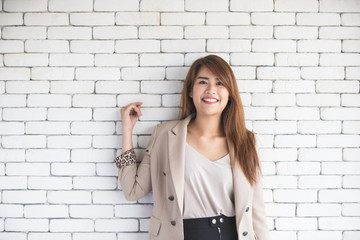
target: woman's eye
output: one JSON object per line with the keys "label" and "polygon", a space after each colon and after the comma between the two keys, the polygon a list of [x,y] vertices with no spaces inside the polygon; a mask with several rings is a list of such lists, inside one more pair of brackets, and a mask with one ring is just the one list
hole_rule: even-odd
{"label": "woman's eye", "polygon": [[221,82],[217,82],[217,85],[223,86],[225,85]]}
{"label": "woman's eye", "polygon": [[199,81],[199,84],[206,84],[207,82],[203,80]]}

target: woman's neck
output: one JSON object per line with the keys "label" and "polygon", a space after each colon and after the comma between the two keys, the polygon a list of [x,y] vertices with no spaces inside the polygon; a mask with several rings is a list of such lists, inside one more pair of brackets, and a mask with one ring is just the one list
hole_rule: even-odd
{"label": "woman's neck", "polygon": [[221,125],[221,116],[196,116],[196,117],[190,124],[191,130],[196,133],[200,136],[208,137],[212,137],[225,136],[224,131],[222,126]]}

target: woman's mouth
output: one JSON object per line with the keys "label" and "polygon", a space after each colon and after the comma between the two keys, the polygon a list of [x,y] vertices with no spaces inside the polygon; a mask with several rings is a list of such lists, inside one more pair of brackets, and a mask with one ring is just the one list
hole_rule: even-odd
{"label": "woman's mouth", "polygon": [[205,97],[206,98],[202,98],[202,101],[208,104],[211,104],[219,102],[219,100],[215,98]]}

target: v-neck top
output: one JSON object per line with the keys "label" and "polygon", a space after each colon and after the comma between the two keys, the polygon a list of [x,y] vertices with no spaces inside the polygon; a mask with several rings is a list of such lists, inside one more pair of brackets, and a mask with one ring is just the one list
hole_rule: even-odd
{"label": "v-neck top", "polygon": [[183,217],[184,219],[195,218],[199,218],[217,216],[222,214],[228,216],[235,216],[233,185],[233,179],[229,154],[217,160],[213,161],[210,160],[196,150],[186,142],[185,157],[185,174],[184,197],[184,206]]}

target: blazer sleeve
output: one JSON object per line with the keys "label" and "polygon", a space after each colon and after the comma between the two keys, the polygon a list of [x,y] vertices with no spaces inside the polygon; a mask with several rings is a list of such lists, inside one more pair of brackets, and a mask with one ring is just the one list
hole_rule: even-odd
{"label": "blazer sleeve", "polygon": [[119,181],[123,191],[125,198],[130,201],[134,201],[139,199],[143,197],[149,193],[152,189],[151,184],[151,171],[150,166],[151,158],[153,151],[153,147],[155,143],[156,137],[156,133],[157,125],[154,129],[151,137],[145,152],[145,154],[140,164],[135,164],[130,166],[126,166],[119,169],[118,176]]}
{"label": "blazer sleeve", "polygon": [[253,226],[257,240],[268,240],[270,239],[269,234],[269,232],[266,219],[266,214],[263,196],[263,188],[262,177],[259,177],[259,179],[257,183],[256,183],[254,187],[253,206],[252,212]]}

